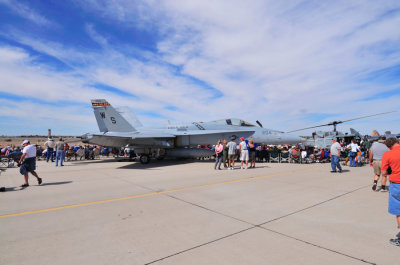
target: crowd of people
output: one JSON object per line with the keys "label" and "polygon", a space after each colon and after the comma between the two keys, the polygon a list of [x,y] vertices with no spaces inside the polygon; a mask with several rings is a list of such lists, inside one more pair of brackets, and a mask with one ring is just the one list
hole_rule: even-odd
{"label": "crowd of people", "polygon": [[[346,143],[344,139],[339,140],[335,139],[337,143],[337,149],[336,151],[331,148],[320,148],[317,146],[304,146],[300,144],[296,145],[273,145],[257,144],[250,140],[246,140],[242,137],[239,144],[236,143],[233,137],[228,143],[226,139],[218,141],[216,145],[209,147],[215,151],[216,162],[213,169],[222,169],[221,164],[226,169],[235,169],[234,165],[235,161],[240,162],[240,169],[254,168],[257,162],[271,162],[320,163],[331,162],[335,159],[334,164],[338,164],[339,172],[341,171],[341,167],[339,163],[342,162],[341,165],[353,167],[361,166],[369,161],[369,150],[371,145],[371,141],[367,139],[352,140]],[[337,172],[334,167],[331,172]],[[335,152],[333,157],[331,152]]]}
{"label": "crowd of people", "polygon": [[[333,138],[331,147],[327,149],[318,149],[317,147],[285,146],[257,145],[251,140],[247,141],[242,137],[238,145],[232,137],[228,143],[226,139],[220,141],[213,147],[216,159],[214,169],[222,170],[221,165],[230,170],[235,169],[235,160],[240,159],[240,169],[248,169],[250,160],[250,168],[254,168],[256,160],[269,162],[276,158],[276,154],[287,162],[294,161],[299,157],[298,161],[331,162],[332,173],[342,172],[340,161],[343,161],[342,165],[349,163],[350,168],[359,166],[366,162],[373,168],[374,178],[371,190],[384,192],[388,191],[386,184],[389,175],[389,201],[388,212],[396,217],[397,225],[400,230],[400,145],[398,139],[381,137],[376,141],[372,142],[367,139],[358,141],[353,138],[349,144],[342,139]],[[23,148],[8,146],[0,149],[2,156],[7,157],[13,156],[20,166],[20,172],[24,177],[24,182],[21,187],[29,187],[28,174],[32,174],[37,179],[39,186],[43,181],[36,172],[36,157],[45,156],[46,162],[55,162],[55,166],[62,166],[66,156],[70,154],[77,154],[81,152],[88,159],[96,153],[106,155],[112,154],[116,156],[131,156],[135,153],[126,146],[119,149],[96,146],[70,146],[60,137],[57,142],[50,138],[44,144],[45,150],[39,145],[32,145],[29,140],[25,140],[21,143]],[[389,242],[400,247],[400,232]],[[381,184],[378,189],[378,182],[381,177]]]}
{"label": "crowd of people", "polygon": [[[45,160],[48,162],[55,162],[55,166],[63,166],[65,161],[74,158],[75,160],[80,159],[93,159],[98,156],[101,155],[108,157],[111,154],[115,156],[125,156],[129,153],[129,149],[127,153],[125,148],[119,149],[99,146],[87,145],[71,145],[66,142],[61,138],[54,140],[53,138],[49,138],[43,145],[37,144],[31,144],[35,147],[36,153],[36,160]],[[18,162],[23,153],[22,151],[23,145],[9,145],[5,147],[0,147],[0,157],[3,159],[8,159],[8,161],[13,161]]]}

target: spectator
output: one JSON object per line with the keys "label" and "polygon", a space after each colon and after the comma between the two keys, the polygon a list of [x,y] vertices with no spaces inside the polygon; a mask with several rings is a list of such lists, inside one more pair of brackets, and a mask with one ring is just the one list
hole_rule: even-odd
{"label": "spectator", "polygon": [[[377,187],[377,183],[380,177],[381,173],[381,168],[382,158],[383,154],[390,150],[389,149],[384,143],[385,141],[382,136],[378,141],[373,143],[371,148],[369,152],[369,156],[370,166],[373,167],[374,174],[375,174],[374,178],[374,182],[372,188],[373,191],[375,191]],[[382,176],[381,184],[381,188],[382,186],[384,187],[386,183],[386,176]]]}
{"label": "spectator", "polygon": [[63,162],[65,158],[65,144],[62,138],[59,138],[59,140],[56,144],[55,146],[56,152],[56,162],[55,166],[58,166],[58,161],[60,161],[60,166],[63,166]]}
{"label": "spectator", "polygon": [[218,170],[221,170],[221,164],[223,155],[222,151],[223,153],[223,144],[222,146],[221,141],[220,139],[215,147],[215,150],[216,160],[214,168],[216,170],[218,165]]}
{"label": "spectator", "polygon": [[55,143],[53,139],[52,138],[48,138],[48,142],[47,140],[44,144],[47,150],[46,153],[46,162],[48,162],[50,158],[52,163],[53,162],[54,162],[53,152],[55,145]]}
{"label": "spectator", "polygon": [[233,170],[234,168],[235,158],[236,154],[237,146],[236,142],[233,141],[236,140],[232,137],[227,145],[228,149],[228,169],[229,169]]}
{"label": "spectator", "polygon": [[351,139],[351,144],[346,147],[350,149],[350,167],[356,167],[356,160],[357,152],[361,151],[360,150],[359,145],[355,143],[354,138],[352,141]]}
{"label": "spectator", "polygon": [[27,187],[29,186],[28,177],[29,179],[28,173],[30,173],[36,177],[39,185],[42,183],[42,180],[35,171],[36,167],[36,150],[35,146],[31,145],[29,140],[24,140],[22,144],[24,148],[22,152],[23,153],[20,159],[19,163],[21,164],[20,168],[20,172],[23,176],[24,174],[25,183],[20,186],[23,187]]}
{"label": "spectator", "polygon": [[[390,138],[385,141],[386,146],[391,150],[383,154],[382,159],[382,164],[381,169],[382,177],[389,175],[390,186],[389,187],[390,190],[389,195],[388,212],[396,217],[398,227],[400,230],[400,146],[397,138]],[[400,233],[398,233],[394,239],[390,239],[390,243],[397,246],[400,246]],[[382,190],[387,188],[383,185],[382,185]],[[389,172],[389,167],[390,169],[391,172]]]}
{"label": "spectator", "polygon": [[331,165],[332,170],[331,173],[333,173],[337,172],[336,169],[337,168],[339,173],[343,172],[339,162],[340,157],[341,147],[336,138],[333,138],[332,140],[333,144],[332,144],[330,149]]}
{"label": "spectator", "polygon": [[249,156],[250,164],[250,168],[255,168],[256,152],[256,148],[254,143],[253,140],[249,140]]}
{"label": "spectator", "polygon": [[228,158],[228,154],[229,148],[227,146],[227,141],[225,138],[223,141],[223,156],[222,161],[223,159],[224,168],[225,168],[229,167],[227,166]]}
{"label": "spectator", "polygon": [[[247,169],[248,167],[249,154],[248,150],[248,146],[246,142],[245,142],[243,137],[241,137],[241,141],[239,145],[239,149],[241,165],[241,169]],[[245,162],[245,167],[243,167],[243,162]]]}

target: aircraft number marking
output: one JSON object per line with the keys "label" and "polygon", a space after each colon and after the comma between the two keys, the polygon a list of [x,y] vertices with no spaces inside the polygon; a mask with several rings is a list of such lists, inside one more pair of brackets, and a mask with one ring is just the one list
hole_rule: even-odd
{"label": "aircraft number marking", "polygon": [[104,112],[100,112],[100,116],[104,119],[105,117],[105,113]]}
{"label": "aircraft number marking", "polygon": [[194,125],[200,130],[205,130],[205,128],[198,123],[197,122],[193,122]]}
{"label": "aircraft number marking", "polygon": [[116,119],[114,117],[110,117],[111,122],[114,124],[116,124]]}

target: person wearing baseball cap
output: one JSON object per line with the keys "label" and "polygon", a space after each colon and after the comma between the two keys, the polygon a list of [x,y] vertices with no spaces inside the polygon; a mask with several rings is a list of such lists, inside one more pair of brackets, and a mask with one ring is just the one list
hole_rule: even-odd
{"label": "person wearing baseball cap", "polygon": [[335,137],[333,138],[332,139],[332,143],[333,142],[330,149],[331,165],[332,170],[331,173],[333,173],[337,172],[336,169],[337,166],[338,170],[339,173],[343,172],[339,162],[340,160],[340,155],[342,147],[341,146],[337,141],[337,138]]}
{"label": "person wearing baseball cap", "polygon": [[29,179],[28,173],[30,173],[36,177],[39,185],[42,183],[42,180],[35,171],[36,167],[36,149],[34,145],[31,145],[29,140],[25,140],[21,143],[24,147],[22,151],[22,155],[19,162],[21,164],[20,168],[20,172],[23,176],[24,174],[25,182],[21,187],[27,187],[29,186],[28,177]]}

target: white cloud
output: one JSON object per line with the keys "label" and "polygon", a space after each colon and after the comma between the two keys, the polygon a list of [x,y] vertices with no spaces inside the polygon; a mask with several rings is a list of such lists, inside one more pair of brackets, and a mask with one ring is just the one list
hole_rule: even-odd
{"label": "white cloud", "polygon": [[39,25],[44,26],[54,26],[55,24],[47,19],[47,18],[41,15],[27,5],[21,3],[16,0],[0,0],[0,4],[4,4],[5,5],[11,10],[22,18],[27,19]]}
{"label": "white cloud", "polygon": [[107,39],[102,36],[95,31],[93,24],[86,24],[85,27],[86,30],[89,35],[93,40],[101,45],[101,46],[105,47],[109,44],[108,43]]}
{"label": "white cloud", "polygon": [[[390,82],[379,82],[371,80],[371,75],[380,70],[400,64],[400,32],[396,29],[400,22],[399,11],[390,11],[400,7],[399,1],[337,1],[333,2],[309,1],[158,1],[98,1],[75,2],[93,14],[99,14],[109,23],[129,29],[133,27],[151,31],[161,37],[156,44],[158,52],[138,51],[146,60],[131,57],[124,49],[128,44],[110,43],[96,24],[85,24],[87,34],[102,47],[102,51],[92,51],[66,46],[60,43],[42,40],[17,31],[2,33],[36,50],[55,57],[73,69],[69,72],[58,72],[53,69],[33,67],[33,58],[21,50],[0,49],[0,75],[6,77],[0,88],[4,92],[11,87],[19,88],[13,94],[32,96],[45,95],[43,100],[49,101],[66,100],[85,103],[93,97],[106,97],[115,105],[128,105],[139,112],[152,112],[159,113],[171,120],[207,120],[235,116],[253,121],[259,119],[266,127],[289,130],[341,119],[392,110],[398,100],[398,96],[380,100],[360,101],[377,93],[400,88],[399,79],[391,78]],[[138,96],[130,99],[116,93],[104,91],[88,86],[95,83],[101,83]],[[384,127],[387,120],[394,116],[384,116],[362,124],[367,134],[376,126]],[[318,121],[305,119],[304,113],[328,113],[336,116]],[[171,105],[181,108],[179,112],[164,109]],[[390,129],[400,131],[399,123],[392,123]],[[161,122],[161,118],[151,118],[150,122]],[[220,92],[223,97],[214,97]],[[205,88],[204,84],[209,85],[212,89]]]}

